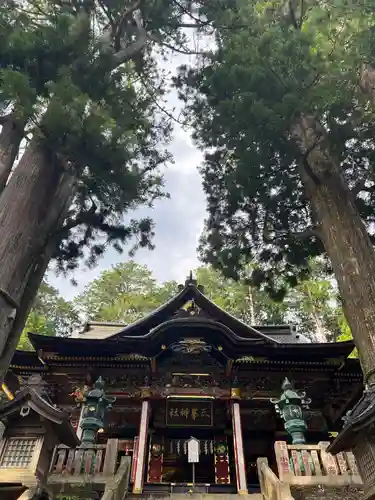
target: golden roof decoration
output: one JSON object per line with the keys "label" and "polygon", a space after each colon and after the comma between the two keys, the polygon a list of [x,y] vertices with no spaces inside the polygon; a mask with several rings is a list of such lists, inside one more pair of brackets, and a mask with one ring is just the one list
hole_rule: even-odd
{"label": "golden roof decoration", "polygon": [[194,354],[204,352],[209,352],[212,350],[212,346],[207,343],[201,339],[191,338],[185,338],[170,345],[170,349],[177,352],[188,354]]}

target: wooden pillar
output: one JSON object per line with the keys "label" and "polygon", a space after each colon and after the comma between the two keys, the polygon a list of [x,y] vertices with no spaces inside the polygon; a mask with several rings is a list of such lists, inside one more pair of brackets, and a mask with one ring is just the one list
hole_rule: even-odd
{"label": "wooden pillar", "polygon": [[145,389],[142,394],[143,398],[140,421],[140,425],[137,443],[137,454],[136,458],[133,491],[134,494],[138,494],[142,493],[143,487],[143,483],[147,450],[148,429],[150,410],[150,401],[149,403],[150,391]]}
{"label": "wooden pillar", "polygon": [[236,470],[237,492],[244,495],[248,494],[247,486],[246,469],[243,445],[242,426],[241,422],[240,405],[239,401],[240,399],[240,392],[238,388],[231,388],[231,406],[232,418],[233,434],[234,450]]}

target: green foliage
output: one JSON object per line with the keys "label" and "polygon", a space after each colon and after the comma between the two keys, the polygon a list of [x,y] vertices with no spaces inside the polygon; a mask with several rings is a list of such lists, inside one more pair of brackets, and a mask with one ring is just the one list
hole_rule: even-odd
{"label": "green foliage", "polygon": [[135,238],[133,251],[139,247],[152,247],[153,223],[149,218],[132,220],[126,215],[140,205],[151,205],[155,199],[165,196],[160,169],[171,157],[164,148],[169,139],[171,128],[169,120],[160,111],[159,99],[163,96],[165,79],[157,64],[156,52],[163,54],[165,46],[181,47],[186,38],[181,26],[184,17],[192,8],[189,1],[176,2],[169,0],[139,2],[125,1],[104,2],[98,1],[87,2],[44,0],[5,0],[0,7],[0,98],[3,108],[11,108],[27,120],[28,139],[32,134],[40,140],[50,157],[50,162],[58,162],[62,169],[68,169],[75,175],[77,192],[68,217],[62,229],[57,228],[57,238],[62,241],[55,257],[59,269],[65,272],[76,267],[79,259],[85,258],[87,265],[91,266],[110,244],[120,251],[125,243]]}
{"label": "green foliage", "polygon": [[338,0],[329,3],[318,1],[296,2],[254,1],[237,0],[226,4],[218,2],[217,8],[207,11],[209,20],[216,28],[216,46],[209,57],[203,58],[198,68],[182,67],[180,77],[176,80],[193,126],[196,141],[206,153],[202,173],[204,189],[207,195],[209,213],[200,246],[202,258],[235,279],[244,276],[247,262],[256,262],[252,283],[264,287],[273,298],[281,299],[288,289],[307,277],[309,270],[309,259],[322,254],[325,250],[313,230],[316,222],[304,190],[298,167],[305,159],[291,136],[292,125],[300,114],[312,115],[320,121],[327,132],[331,149],[340,161],[342,172],[350,188],[354,189],[358,210],[370,229],[374,214],[374,155],[373,140],[375,129],[373,113],[358,88],[358,70],[361,62],[373,59],[374,9],[363,2],[349,3]]}
{"label": "green foliage", "polygon": [[220,272],[209,267],[198,267],[194,272],[197,278],[199,284],[204,286],[205,294],[216,304],[224,310],[248,324],[281,324],[286,321],[287,313],[287,307],[286,303],[277,303],[271,300],[267,294],[256,289],[249,284],[225,278]]}
{"label": "green foliage", "polygon": [[17,348],[21,350],[33,350],[32,346],[28,338],[27,333],[29,332],[53,336],[57,335],[62,336],[68,336],[80,323],[78,312],[72,303],[62,298],[57,290],[44,281],[40,288],[29,315],[24,328]]}
{"label": "green foliage", "polygon": [[[337,340],[340,341],[346,341],[351,340],[353,339],[351,331],[345,317],[342,311],[338,318],[340,329],[341,334],[339,336]],[[358,353],[357,348],[355,348],[349,357],[354,358],[358,358]]]}
{"label": "green foliage", "polygon": [[[289,292],[282,302],[273,301],[268,294],[255,288],[245,281],[236,281],[226,278],[217,270],[204,266],[199,267],[194,271],[198,284],[204,286],[204,293],[216,304],[224,310],[248,324],[257,325],[290,323],[296,325],[299,331],[316,341],[328,341],[336,339],[339,332],[339,323],[342,319],[342,312],[337,296],[336,288],[323,272],[321,265],[315,262],[312,271],[312,278]],[[163,304],[177,293],[177,283],[173,281],[158,284],[147,267],[137,264],[133,260],[115,266],[101,273],[99,277],[88,284],[84,291],[75,301],[75,305],[89,320],[130,323],[150,313]]]}
{"label": "green foliage", "polygon": [[159,285],[153,277],[151,272],[146,266],[138,265],[134,260],[114,266],[108,270],[102,272],[100,276],[87,285],[84,291],[76,300],[77,306],[88,319],[100,321],[131,323],[149,313],[165,302],[177,292],[177,283],[169,282]]}

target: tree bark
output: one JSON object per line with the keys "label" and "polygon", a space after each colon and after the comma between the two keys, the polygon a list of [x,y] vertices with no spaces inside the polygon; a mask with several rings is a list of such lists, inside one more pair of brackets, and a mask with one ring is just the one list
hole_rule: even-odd
{"label": "tree bark", "polygon": [[[74,188],[74,178],[63,167],[41,144],[37,138],[33,138],[24,153],[15,171],[0,198],[0,311],[0,361],[4,357],[7,347],[12,341],[12,346],[16,346],[23,324],[19,331],[20,320],[15,321],[18,315],[22,316],[22,302],[26,288],[34,273],[40,256],[44,253],[51,237],[61,224],[62,214],[71,198]],[[36,285],[32,285],[31,302],[41,281]]]}
{"label": "tree bark", "polygon": [[327,137],[322,127],[315,118],[302,116],[295,123],[291,131],[303,155],[303,160],[300,164],[300,173],[314,212],[320,227],[321,238],[333,267],[343,301],[344,312],[351,330],[360,358],[365,381],[370,384],[375,383],[375,253],[365,226],[357,210],[351,194],[341,172],[340,164],[330,150]]}
{"label": "tree bark", "polygon": [[304,288],[311,306],[310,313],[312,317],[314,325],[315,337],[318,343],[323,343],[327,342],[327,334],[323,322],[317,309],[314,302],[314,299],[307,284]]}
{"label": "tree bark", "polygon": [[[0,357],[0,385],[4,380],[7,372],[17,346],[26,321],[31,308],[50,261],[60,241],[53,233],[47,243],[43,252],[37,257],[36,261],[32,267],[20,301],[20,305],[1,356]],[[65,174],[61,184],[59,192],[52,210],[56,214],[57,224],[56,229],[62,226],[68,212],[74,196],[74,181],[72,176]]]}
{"label": "tree bark", "polygon": [[363,64],[361,68],[360,74],[359,85],[361,89],[367,96],[372,104],[375,105],[375,68],[368,64]]}
{"label": "tree bark", "polygon": [[250,314],[250,325],[254,325],[256,324],[255,319],[255,312],[253,296],[253,291],[251,286],[249,286],[248,289],[249,310]]}
{"label": "tree bark", "polygon": [[7,117],[2,125],[2,129],[0,135],[0,194],[5,187],[12,169],[19,150],[20,144],[24,135],[25,122],[21,120],[17,120],[14,112]]}

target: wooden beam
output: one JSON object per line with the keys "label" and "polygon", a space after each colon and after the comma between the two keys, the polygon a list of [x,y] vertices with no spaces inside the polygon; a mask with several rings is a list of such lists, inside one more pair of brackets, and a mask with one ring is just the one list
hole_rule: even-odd
{"label": "wooden beam", "polygon": [[5,394],[8,398],[8,400],[12,400],[14,399],[14,395],[13,394],[9,389],[5,383],[3,383],[1,387],[1,388]]}
{"label": "wooden beam", "polygon": [[225,371],[226,376],[229,376],[232,370],[233,365],[234,361],[233,359],[228,359],[227,362],[226,366]]}

